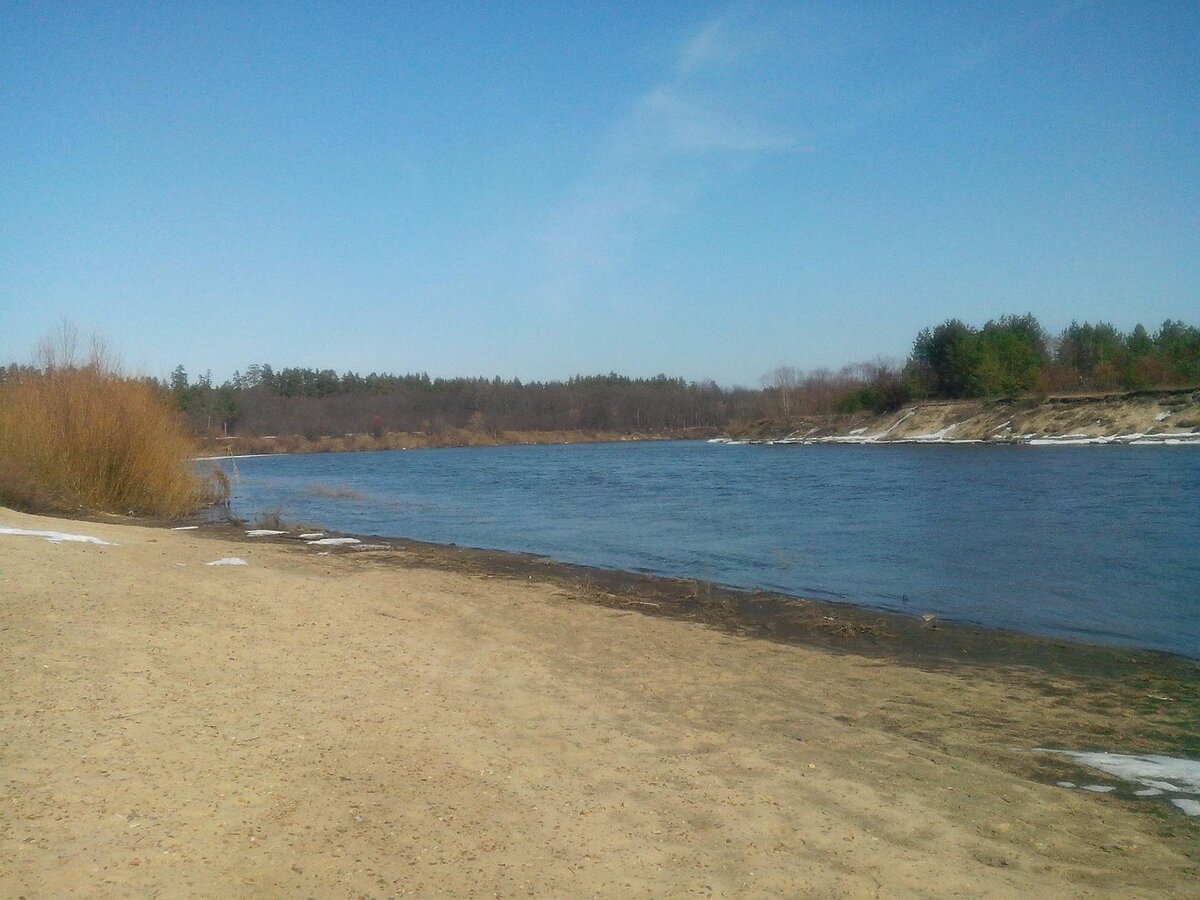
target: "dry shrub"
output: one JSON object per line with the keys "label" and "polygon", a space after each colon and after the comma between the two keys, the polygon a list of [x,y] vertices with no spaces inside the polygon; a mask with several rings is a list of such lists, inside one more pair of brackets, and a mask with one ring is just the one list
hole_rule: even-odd
{"label": "dry shrub", "polygon": [[254,527],[258,529],[277,530],[288,531],[290,526],[284,522],[282,508],[277,506],[275,508],[261,511],[254,521]]}
{"label": "dry shrub", "polygon": [[325,435],[315,439],[311,439],[307,442],[311,445],[310,452],[324,453],[337,451],[343,449],[344,441],[338,437]]}
{"label": "dry shrub", "polygon": [[46,490],[34,480],[28,468],[12,460],[0,458],[0,503],[18,509],[29,512],[54,509],[56,505],[55,498],[48,494]]}
{"label": "dry shrub", "polygon": [[30,508],[62,511],[91,510],[177,518],[221,499],[218,486],[206,483],[193,473],[189,460],[196,448],[166,399],[152,384],[123,376],[101,346],[94,346],[84,362],[77,361],[74,333],[66,328],[56,344],[43,344],[36,369],[6,380],[0,388],[0,498]]}

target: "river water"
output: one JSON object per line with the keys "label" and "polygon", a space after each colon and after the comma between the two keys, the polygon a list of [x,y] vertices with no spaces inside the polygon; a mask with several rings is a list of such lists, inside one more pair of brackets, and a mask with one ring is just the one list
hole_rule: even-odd
{"label": "river water", "polygon": [[585,565],[686,577],[1099,643],[1147,647],[1200,658],[1200,447],[846,446],[747,446],[684,442],[448,449],[259,457],[222,462],[237,479],[231,509],[245,520],[277,508],[288,521],[312,522],[329,529],[537,554]]}

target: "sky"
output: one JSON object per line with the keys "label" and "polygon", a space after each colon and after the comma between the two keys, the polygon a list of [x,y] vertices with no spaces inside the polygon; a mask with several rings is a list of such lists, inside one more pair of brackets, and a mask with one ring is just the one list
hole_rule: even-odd
{"label": "sky", "polygon": [[1168,318],[1200,323],[1200,7],[1193,2],[708,2],[70,3],[0,1],[0,362],[29,360],[36,342],[66,321],[102,336],[132,371],[164,377],[178,364],[221,381],[250,364],[549,380],[612,371],[754,386],[777,365],[808,369],[908,354],[918,330],[955,316],[976,325],[1003,314],[1032,312],[1054,333],[1075,319],[1154,327]]}

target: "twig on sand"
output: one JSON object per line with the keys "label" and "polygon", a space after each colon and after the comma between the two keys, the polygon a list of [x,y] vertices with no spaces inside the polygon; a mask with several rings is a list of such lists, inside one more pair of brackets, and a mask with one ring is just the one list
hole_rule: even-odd
{"label": "twig on sand", "polygon": [[107,717],[109,721],[113,720],[126,719],[131,718],[151,711],[155,708],[153,707],[140,710]]}

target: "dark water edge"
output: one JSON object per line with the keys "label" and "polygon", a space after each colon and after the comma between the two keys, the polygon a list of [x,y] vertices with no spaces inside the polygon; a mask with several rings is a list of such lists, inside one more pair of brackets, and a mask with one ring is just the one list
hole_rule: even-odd
{"label": "dark water edge", "polygon": [[1153,649],[1200,659],[1200,453],[1193,448],[847,447],[744,447],[675,442],[671,444],[467,449],[257,458],[224,464],[239,477],[232,511],[249,520],[277,506],[284,518],[346,531],[527,553],[587,566],[711,581],[723,584],[1092,643]]}
{"label": "dark water edge", "polygon": [[982,676],[1008,678],[1037,672],[1052,678],[1038,682],[1053,695],[1059,675],[1106,690],[1132,685],[1140,705],[1159,706],[1141,692],[1146,684],[1171,695],[1171,718],[1184,717],[1182,733],[1172,738],[1171,752],[1200,755],[1200,737],[1191,726],[1200,707],[1200,660],[1159,650],[1118,646],[1027,633],[873,609],[864,606],[726,586],[703,581],[564,563],[527,553],[481,549],[373,534],[326,531],[325,535],[352,537],[361,544],[310,547],[294,528],[283,534],[251,538],[241,520],[210,514],[193,522],[201,527],[193,534],[254,545],[273,544],[310,557],[315,552],[348,558],[362,566],[441,571],[472,577],[551,585],[562,602],[583,602],[623,612],[701,624],[737,636],[885,661],[928,671],[977,670]]}

